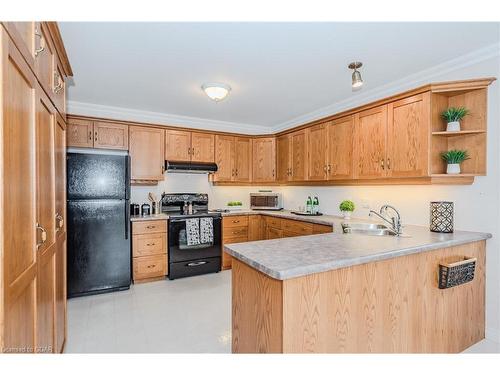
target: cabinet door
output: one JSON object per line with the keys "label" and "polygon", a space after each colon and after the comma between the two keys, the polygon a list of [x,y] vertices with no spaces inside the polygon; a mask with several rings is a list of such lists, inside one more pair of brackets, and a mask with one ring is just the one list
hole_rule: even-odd
{"label": "cabinet door", "polygon": [[271,182],[275,180],[276,160],[275,137],[269,137],[267,138],[259,138],[253,139],[253,179],[254,182]]}
{"label": "cabinet door", "polygon": [[55,169],[54,168],[55,176],[55,209],[56,231],[56,236],[58,237],[65,234],[66,229],[66,125],[63,119],[60,115],[57,115],[56,120],[54,145]]}
{"label": "cabinet door", "polygon": [[2,150],[2,177],[1,181],[3,228],[3,232],[0,237],[2,252],[3,270],[1,283],[4,289],[1,303],[3,314],[3,342],[0,342],[0,351],[7,350],[15,352],[35,349],[36,305],[36,278],[37,274],[36,251],[36,206],[35,202],[36,182],[35,133],[36,109],[36,78],[22,56],[4,30],[0,28],[1,51],[0,56],[0,81],[2,81],[0,98],[2,107],[2,120],[0,141]]}
{"label": "cabinet door", "polygon": [[343,179],[351,179],[353,175],[353,170],[352,166],[353,162],[353,145],[354,117],[352,116],[348,116],[331,122],[328,126],[327,130],[328,140],[328,180]]}
{"label": "cabinet door", "polygon": [[35,67],[36,75],[42,87],[49,97],[53,99],[53,86],[54,72],[56,69],[56,61],[57,59],[56,54],[46,23],[40,22],[36,22],[36,34],[37,36],[35,50]]}
{"label": "cabinet door", "polygon": [[218,167],[218,171],[214,175],[214,181],[231,181],[234,177],[234,168],[235,170],[234,161],[234,153],[235,137],[231,136],[220,135],[216,135],[215,138],[216,145],[215,148],[215,161]]}
{"label": "cabinet door", "polygon": [[263,220],[261,216],[262,215],[251,215],[249,216],[248,227],[248,241],[256,241],[264,239],[263,230]]}
{"label": "cabinet door", "polygon": [[282,238],[283,236],[283,230],[272,227],[267,226],[266,229],[266,239],[275,239]]}
{"label": "cabinet door", "polygon": [[307,180],[308,175],[307,170],[308,165],[307,160],[307,133],[305,129],[292,133],[290,136],[291,154],[291,181],[302,181]]}
{"label": "cabinet door", "polygon": [[387,175],[390,177],[416,177],[427,176],[429,173],[429,148],[430,126],[430,92],[420,94],[388,104],[387,149]]}
{"label": "cabinet door", "polygon": [[55,336],[54,351],[60,353],[62,352],[66,336],[66,323],[67,307],[66,284],[66,240],[65,236],[62,236],[57,239],[56,243],[55,266]]}
{"label": "cabinet door", "polygon": [[35,66],[35,48],[40,46],[40,42],[39,38],[36,34],[36,23],[31,21],[26,22],[3,22],[10,36],[22,55],[26,60],[29,66],[34,70]]}
{"label": "cabinet door", "polygon": [[131,160],[131,180],[163,180],[163,175],[165,162],[164,157],[164,130],[150,127],[130,126],[129,131],[129,152]]}
{"label": "cabinet door", "polygon": [[94,134],[93,133],[93,123],[92,121],[76,119],[68,119],[67,132],[67,147],[93,147]]}
{"label": "cabinet door", "polygon": [[354,177],[360,179],[372,179],[386,176],[386,167],[385,162],[387,126],[387,106],[383,105],[378,107],[355,114],[354,160]]}
{"label": "cabinet door", "polygon": [[291,175],[291,167],[290,163],[291,159],[290,151],[291,153],[290,140],[290,134],[284,135],[276,138],[276,154],[277,162],[276,169],[277,181],[281,182],[285,182],[289,180]]}
{"label": "cabinet door", "polygon": [[247,182],[251,182],[252,162],[252,144],[250,138],[236,137],[235,136],[234,151],[235,158],[234,163],[234,181]]}
{"label": "cabinet door", "polygon": [[327,164],[326,160],[327,152],[326,124],[321,124],[314,126],[307,129],[308,149],[308,180],[325,180],[327,176]]}
{"label": "cabinet door", "polygon": [[191,161],[191,132],[171,130],[166,130],[166,147],[165,160],[174,161]]}
{"label": "cabinet door", "polygon": [[104,122],[94,122],[94,147],[97,148],[109,149],[128,150],[128,125]]}
{"label": "cabinet door", "polygon": [[214,134],[193,132],[191,134],[191,161],[196,162],[214,162],[215,154],[215,138]]}

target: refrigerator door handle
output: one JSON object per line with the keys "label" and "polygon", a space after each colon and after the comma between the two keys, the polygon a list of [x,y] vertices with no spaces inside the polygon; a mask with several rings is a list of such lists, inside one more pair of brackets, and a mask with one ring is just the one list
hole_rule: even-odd
{"label": "refrigerator door handle", "polygon": [[128,239],[129,237],[130,219],[130,208],[128,202],[130,201],[126,200],[125,201],[125,239]]}

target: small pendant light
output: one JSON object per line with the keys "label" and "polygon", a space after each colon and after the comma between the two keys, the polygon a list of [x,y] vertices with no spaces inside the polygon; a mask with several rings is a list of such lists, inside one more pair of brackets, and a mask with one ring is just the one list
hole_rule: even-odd
{"label": "small pendant light", "polygon": [[363,85],[363,81],[360,73],[357,69],[361,67],[363,63],[359,62],[353,62],[348,65],[348,69],[352,69],[354,70],[352,74],[352,87],[354,88],[358,88],[362,86]]}

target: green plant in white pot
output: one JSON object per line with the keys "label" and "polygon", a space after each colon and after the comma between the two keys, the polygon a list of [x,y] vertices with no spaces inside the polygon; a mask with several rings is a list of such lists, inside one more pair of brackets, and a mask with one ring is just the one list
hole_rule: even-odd
{"label": "green plant in white pot", "polygon": [[460,131],[460,122],[465,116],[469,114],[469,110],[464,107],[451,107],[444,111],[443,111],[441,115],[444,120],[447,121],[447,127],[446,131]]}
{"label": "green plant in white pot", "polygon": [[344,219],[350,219],[352,213],[355,209],[355,205],[352,201],[348,200],[345,200],[340,203],[339,208],[343,215]]}
{"label": "green plant in white pot", "polygon": [[441,158],[446,161],[447,165],[447,174],[461,174],[460,164],[464,161],[470,159],[467,150],[449,150],[441,153]]}

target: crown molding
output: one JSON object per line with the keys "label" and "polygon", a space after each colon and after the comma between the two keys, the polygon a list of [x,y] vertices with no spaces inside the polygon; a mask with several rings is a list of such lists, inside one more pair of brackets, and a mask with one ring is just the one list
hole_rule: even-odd
{"label": "crown molding", "polygon": [[432,67],[410,75],[402,79],[365,91],[361,92],[350,98],[336,102],[336,103],[294,118],[273,126],[271,132],[276,133],[323,118],[327,117],[340,112],[369,103],[378,99],[393,95],[399,92],[406,91],[431,82],[432,80],[444,75],[479,63],[496,57],[500,56],[500,42],[490,45]]}
{"label": "crown molding", "polygon": [[108,106],[82,102],[74,101],[67,101],[67,114],[111,119],[116,120],[141,122],[168,126],[194,128],[194,129],[220,131],[253,135],[270,134],[273,128],[260,125],[256,125],[215,120],[193,117],[131,109],[120,107]]}

